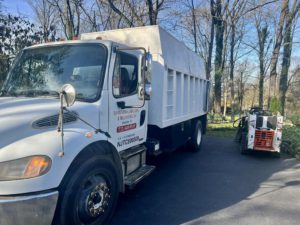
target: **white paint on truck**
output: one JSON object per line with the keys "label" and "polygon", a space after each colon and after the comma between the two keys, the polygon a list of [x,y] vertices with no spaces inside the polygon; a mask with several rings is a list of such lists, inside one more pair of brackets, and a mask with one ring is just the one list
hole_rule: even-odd
{"label": "white paint on truck", "polygon": [[[24,173],[22,178],[5,178],[6,174],[0,173],[0,224],[40,224],[39,214],[48,213],[42,224],[51,224],[57,204],[59,206],[57,213],[64,213],[63,208],[75,208],[79,213],[77,220],[100,221],[102,213],[113,213],[105,206],[110,204],[109,199],[116,199],[111,190],[123,191],[125,185],[132,186],[151,173],[154,168],[145,164],[146,151],[149,151],[147,139],[151,139],[155,152],[167,133],[186,139],[180,141],[193,141],[198,133],[204,131],[200,124],[205,125],[208,108],[208,95],[210,84],[206,79],[203,60],[159,26],[147,27],[82,34],[81,40],[56,42],[37,45],[25,49],[17,59],[1,91],[0,104],[0,171],[20,159],[44,156],[48,170],[43,173],[35,171],[35,167],[42,168],[41,164],[20,164],[11,169],[18,172],[11,177]],[[98,169],[104,171],[113,166],[117,177],[115,182],[104,176],[100,178],[96,173],[94,182],[80,183],[89,178],[84,176],[77,178],[80,201],[66,207],[65,191],[74,193],[74,200],[77,193],[74,189],[68,189],[82,168],[89,167],[88,162],[102,154],[107,163],[94,165],[88,172]],[[61,134],[57,129],[61,113],[61,103],[59,97],[67,94],[59,91],[62,84],[69,83],[76,87],[77,101],[68,110],[75,113],[79,117],[63,125],[63,142]],[[85,49],[86,46],[93,46],[94,50],[101,46],[103,52],[101,65],[89,65],[93,59]],[[94,154],[77,164],[78,156],[83,156],[91,144],[105,148],[101,153],[93,149]],[[162,133],[158,140],[154,140],[149,133],[150,125]],[[147,78],[152,84],[152,95],[150,101],[144,99],[150,94],[145,91]],[[20,83],[24,84],[21,89],[10,77],[21,73],[25,80],[20,79]],[[25,171],[17,171],[25,165],[25,170],[37,176],[26,177]],[[40,86],[51,87],[51,94],[46,90],[37,90]],[[152,59],[150,64],[148,53],[144,49],[151,51]],[[64,116],[75,117],[64,109]],[[195,148],[200,149],[201,141],[197,140]],[[66,60],[74,49],[72,61]],[[61,225],[65,224],[62,217],[57,217]],[[75,174],[67,174],[71,167]],[[22,93],[23,87],[32,87]],[[73,217],[69,215],[64,216],[73,221]],[[17,87],[15,93],[11,92],[13,87]],[[85,186],[90,185],[90,189],[84,190]],[[18,68],[24,69],[16,74]],[[19,211],[15,217],[14,209]],[[36,163],[45,163],[43,160]],[[34,67],[38,68],[32,73]]]}

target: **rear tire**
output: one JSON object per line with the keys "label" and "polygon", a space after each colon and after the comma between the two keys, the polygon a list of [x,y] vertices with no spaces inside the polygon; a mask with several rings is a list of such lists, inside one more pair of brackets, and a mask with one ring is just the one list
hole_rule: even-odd
{"label": "rear tire", "polygon": [[63,225],[106,225],[110,221],[116,206],[118,197],[118,178],[116,169],[113,162],[109,159],[100,155],[89,157],[87,160],[73,166],[63,182],[60,192],[58,205],[54,224]]}
{"label": "rear tire", "polygon": [[202,124],[200,120],[197,120],[193,127],[192,131],[192,135],[190,140],[189,141],[188,146],[189,150],[193,152],[197,152],[201,150],[203,135],[202,128]]}

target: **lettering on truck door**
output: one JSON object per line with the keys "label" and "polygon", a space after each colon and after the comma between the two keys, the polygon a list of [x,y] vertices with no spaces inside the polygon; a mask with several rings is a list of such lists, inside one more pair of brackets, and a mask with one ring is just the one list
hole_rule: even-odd
{"label": "lettering on truck door", "polygon": [[[118,52],[115,58],[114,68],[111,80],[111,86],[109,106],[110,110],[109,121],[109,126],[110,134],[113,134],[111,142],[115,143],[118,150],[122,150],[136,145],[145,141],[146,135],[146,127],[147,123],[146,118],[146,108],[142,100],[138,98],[138,90],[140,74],[141,61],[137,56],[123,52]],[[118,104],[122,104],[126,106],[123,110]]]}

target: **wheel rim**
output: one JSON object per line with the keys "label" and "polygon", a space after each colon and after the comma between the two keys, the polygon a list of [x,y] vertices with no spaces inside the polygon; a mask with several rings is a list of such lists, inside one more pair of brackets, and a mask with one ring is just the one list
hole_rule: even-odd
{"label": "wheel rim", "polygon": [[196,138],[197,142],[198,147],[201,143],[201,141],[202,135],[200,127],[197,132],[197,140]]}
{"label": "wheel rim", "polygon": [[111,196],[111,190],[110,185],[107,181],[104,176],[100,175],[93,175],[88,178],[84,183],[83,187],[80,194],[78,212],[80,220],[85,224],[88,224],[93,222],[101,217],[104,217],[106,213],[109,209],[108,208],[110,204]]}

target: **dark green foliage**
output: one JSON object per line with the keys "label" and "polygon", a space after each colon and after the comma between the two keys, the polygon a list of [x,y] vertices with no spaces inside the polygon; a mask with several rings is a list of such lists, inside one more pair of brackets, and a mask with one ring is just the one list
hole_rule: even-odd
{"label": "dark green foliage", "polygon": [[35,27],[35,25],[28,21],[20,17],[16,16],[9,15],[7,16],[2,16],[0,19],[0,41],[1,45],[0,49],[0,53],[11,56],[15,56],[20,50],[27,46],[29,46],[35,43],[40,43],[42,40],[42,33],[39,29]]}
{"label": "dark green foliage", "polygon": [[39,28],[36,28],[34,24],[18,16],[6,15],[1,15],[1,0],[0,3],[0,88],[4,80],[8,71],[9,66],[14,57],[18,54],[18,52],[24,48],[24,47],[29,46],[35,43],[41,43],[43,35]]}
{"label": "dark green foliage", "polygon": [[293,156],[299,155],[300,153],[300,127],[298,126],[294,126],[296,127],[290,127],[284,128],[283,133],[283,139],[281,147],[281,150],[290,154]]}
{"label": "dark green foliage", "polygon": [[297,115],[292,115],[288,116],[288,118],[287,119],[291,121],[293,124],[293,125],[298,126],[300,127],[300,115],[299,114]]}

